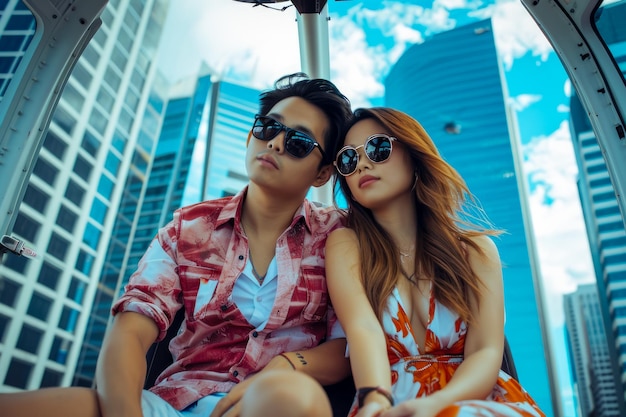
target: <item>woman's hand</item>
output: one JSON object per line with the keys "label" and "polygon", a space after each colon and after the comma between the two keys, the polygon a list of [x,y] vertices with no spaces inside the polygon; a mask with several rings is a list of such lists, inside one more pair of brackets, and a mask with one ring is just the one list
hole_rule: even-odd
{"label": "woman's hand", "polygon": [[389,409],[389,405],[385,406],[377,402],[370,402],[359,409],[359,411],[355,417],[380,417],[385,410]]}
{"label": "woman's hand", "polygon": [[448,405],[439,400],[434,396],[429,397],[423,397],[403,402],[379,415],[381,417],[434,417]]}

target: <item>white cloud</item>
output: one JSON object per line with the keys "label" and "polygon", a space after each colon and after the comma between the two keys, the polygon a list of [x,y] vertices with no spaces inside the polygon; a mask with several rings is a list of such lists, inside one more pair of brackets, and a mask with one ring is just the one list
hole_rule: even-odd
{"label": "white cloud", "polygon": [[557,112],[560,113],[568,113],[570,112],[570,108],[568,105],[564,104],[559,104],[557,107]]}
{"label": "white cloud", "polygon": [[515,111],[520,112],[533,104],[538,102],[542,99],[542,95],[530,94],[521,94],[515,97],[509,97],[508,101],[512,106]]}
{"label": "white cloud", "polygon": [[283,12],[236,2],[229,0],[211,0],[209,7],[205,0],[177,1],[170,8],[165,30],[170,36],[163,39],[162,50],[159,60],[167,78],[174,81],[187,75],[197,73],[201,60],[206,61],[209,66],[230,81],[240,81],[254,88],[267,88],[276,79],[285,74],[300,71],[298,30],[295,18],[296,10],[292,7]]}
{"label": "white cloud", "polygon": [[562,303],[562,294],[574,291],[579,284],[593,282],[594,278],[590,255],[576,183],[578,174],[567,122],[563,121],[558,130],[547,137],[536,137],[524,147],[524,169],[531,187],[530,204],[533,225],[540,262],[545,302],[551,324],[560,324],[564,323]]}
{"label": "white cloud", "polygon": [[528,12],[518,0],[501,0],[490,6],[478,10],[470,15],[478,17],[492,17],[497,48],[506,70],[511,68],[514,60],[523,56],[530,52],[544,61],[553,50],[550,44]]}

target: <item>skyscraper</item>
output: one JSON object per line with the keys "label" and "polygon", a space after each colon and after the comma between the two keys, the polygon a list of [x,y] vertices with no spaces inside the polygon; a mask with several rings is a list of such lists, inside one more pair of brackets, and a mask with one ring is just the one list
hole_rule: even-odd
{"label": "skyscraper", "polygon": [[496,239],[503,265],[506,314],[505,333],[510,344],[521,382],[547,415],[560,415],[555,382],[550,380],[552,370],[547,364],[550,360],[549,343],[545,340],[541,307],[541,295],[531,229],[526,202],[526,186],[517,154],[519,146],[509,119],[506,104],[506,90],[496,49],[490,20],[484,20],[432,36],[423,43],[410,47],[392,68],[385,82],[385,104],[416,117],[430,134],[442,155],[463,177],[496,227],[507,232]]}
{"label": "skyscraper", "polygon": [[[99,290],[100,275],[129,172],[135,170],[140,181],[146,170],[136,159],[138,147],[144,147],[141,157],[147,160],[152,152],[151,143],[139,143],[143,116],[148,106],[150,86],[155,75],[155,56],[169,0],[117,0],[109,2],[102,14],[103,25],[85,50],[63,92],[29,184],[14,227],[14,234],[39,251],[40,257],[34,260],[13,256],[3,257],[0,269],[0,340],[2,352],[0,359],[0,387],[5,391],[71,384],[92,307],[110,305],[111,298]],[[21,2],[11,1],[0,3],[3,8],[2,20],[18,15],[26,19]]]}
{"label": "skyscraper", "polygon": [[564,297],[564,305],[566,326],[568,330],[570,349],[573,353],[573,362],[581,414],[583,416],[592,416],[604,417],[620,415],[611,364],[602,315],[598,298],[597,287],[593,284],[578,286],[577,291]]}
{"label": "skyscraper", "polygon": [[[578,97],[573,95],[570,104],[570,128],[579,174],[579,190],[597,283],[600,304],[605,326],[609,353],[615,374],[614,376],[618,389],[622,414],[626,412],[626,233],[623,214],[620,210],[607,168],[602,151],[594,134],[586,112],[583,108]],[[626,5],[622,2],[608,5],[604,7],[596,24],[600,34],[609,48],[613,51],[622,72],[626,75],[626,36],[620,29],[626,16]]]}
{"label": "skyscraper", "polygon": [[0,51],[2,51],[0,58],[0,101],[2,100],[12,78],[27,49],[35,34],[36,26],[36,22],[30,10],[19,0],[4,1],[4,7],[0,9]]}

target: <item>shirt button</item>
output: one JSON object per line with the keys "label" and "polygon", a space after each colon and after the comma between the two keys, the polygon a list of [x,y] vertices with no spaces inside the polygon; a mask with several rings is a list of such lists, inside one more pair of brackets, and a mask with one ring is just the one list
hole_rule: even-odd
{"label": "shirt button", "polygon": [[233,376],[236,377],[237,377],[239,373],[237,373],[239,372],[235,370],[233,373]]}
{"label": "shirt button", "polygon": [[221,311],[226,311],[228,307],[227,305],[221,305],[220,307]]}
{"label": "shirt button", "polygon": [[256,296],[256,300],[259,302],[263,301],[262,300],[262,297],[258,296],[257,298]]}
{"label": "shirt button", "polygon": [[252,334],[252,336],[256,338],[258,336],[258,332],[256,331],[255,330]]}
{"label": "shirt button", "polygon": [[239,257],[239,260],[243,260],[244,258],[244,256],[243,255],[239,255],[238,259]]}

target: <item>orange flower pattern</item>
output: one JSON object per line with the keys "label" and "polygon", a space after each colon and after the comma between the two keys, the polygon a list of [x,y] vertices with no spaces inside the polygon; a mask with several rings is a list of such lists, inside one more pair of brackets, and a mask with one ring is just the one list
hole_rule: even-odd
{"label": "orange flower pattern", "polygon": [[[427,396],[444,388],[448,383],[463,360],[464,343],[467,330],[467,325],[458,315],[436,301],[431,290],[429,317],[423,349],[419,347],[413,335],[411,324],[408,316],[403,308],[399,292],[395,289],[389,299],[388,308],[383,318],[383,325],[387,339],[387,348],[392,374],[392,390],[397,403],[410,399]],[[497,382],[492,391],[485,400],[473,400],[461,401],[447,407],[440,412],[436,417],[546,417],[535,402],[516,380],[501,370]],[[356,400],[348,416],[353,417],[358,413]]]}

